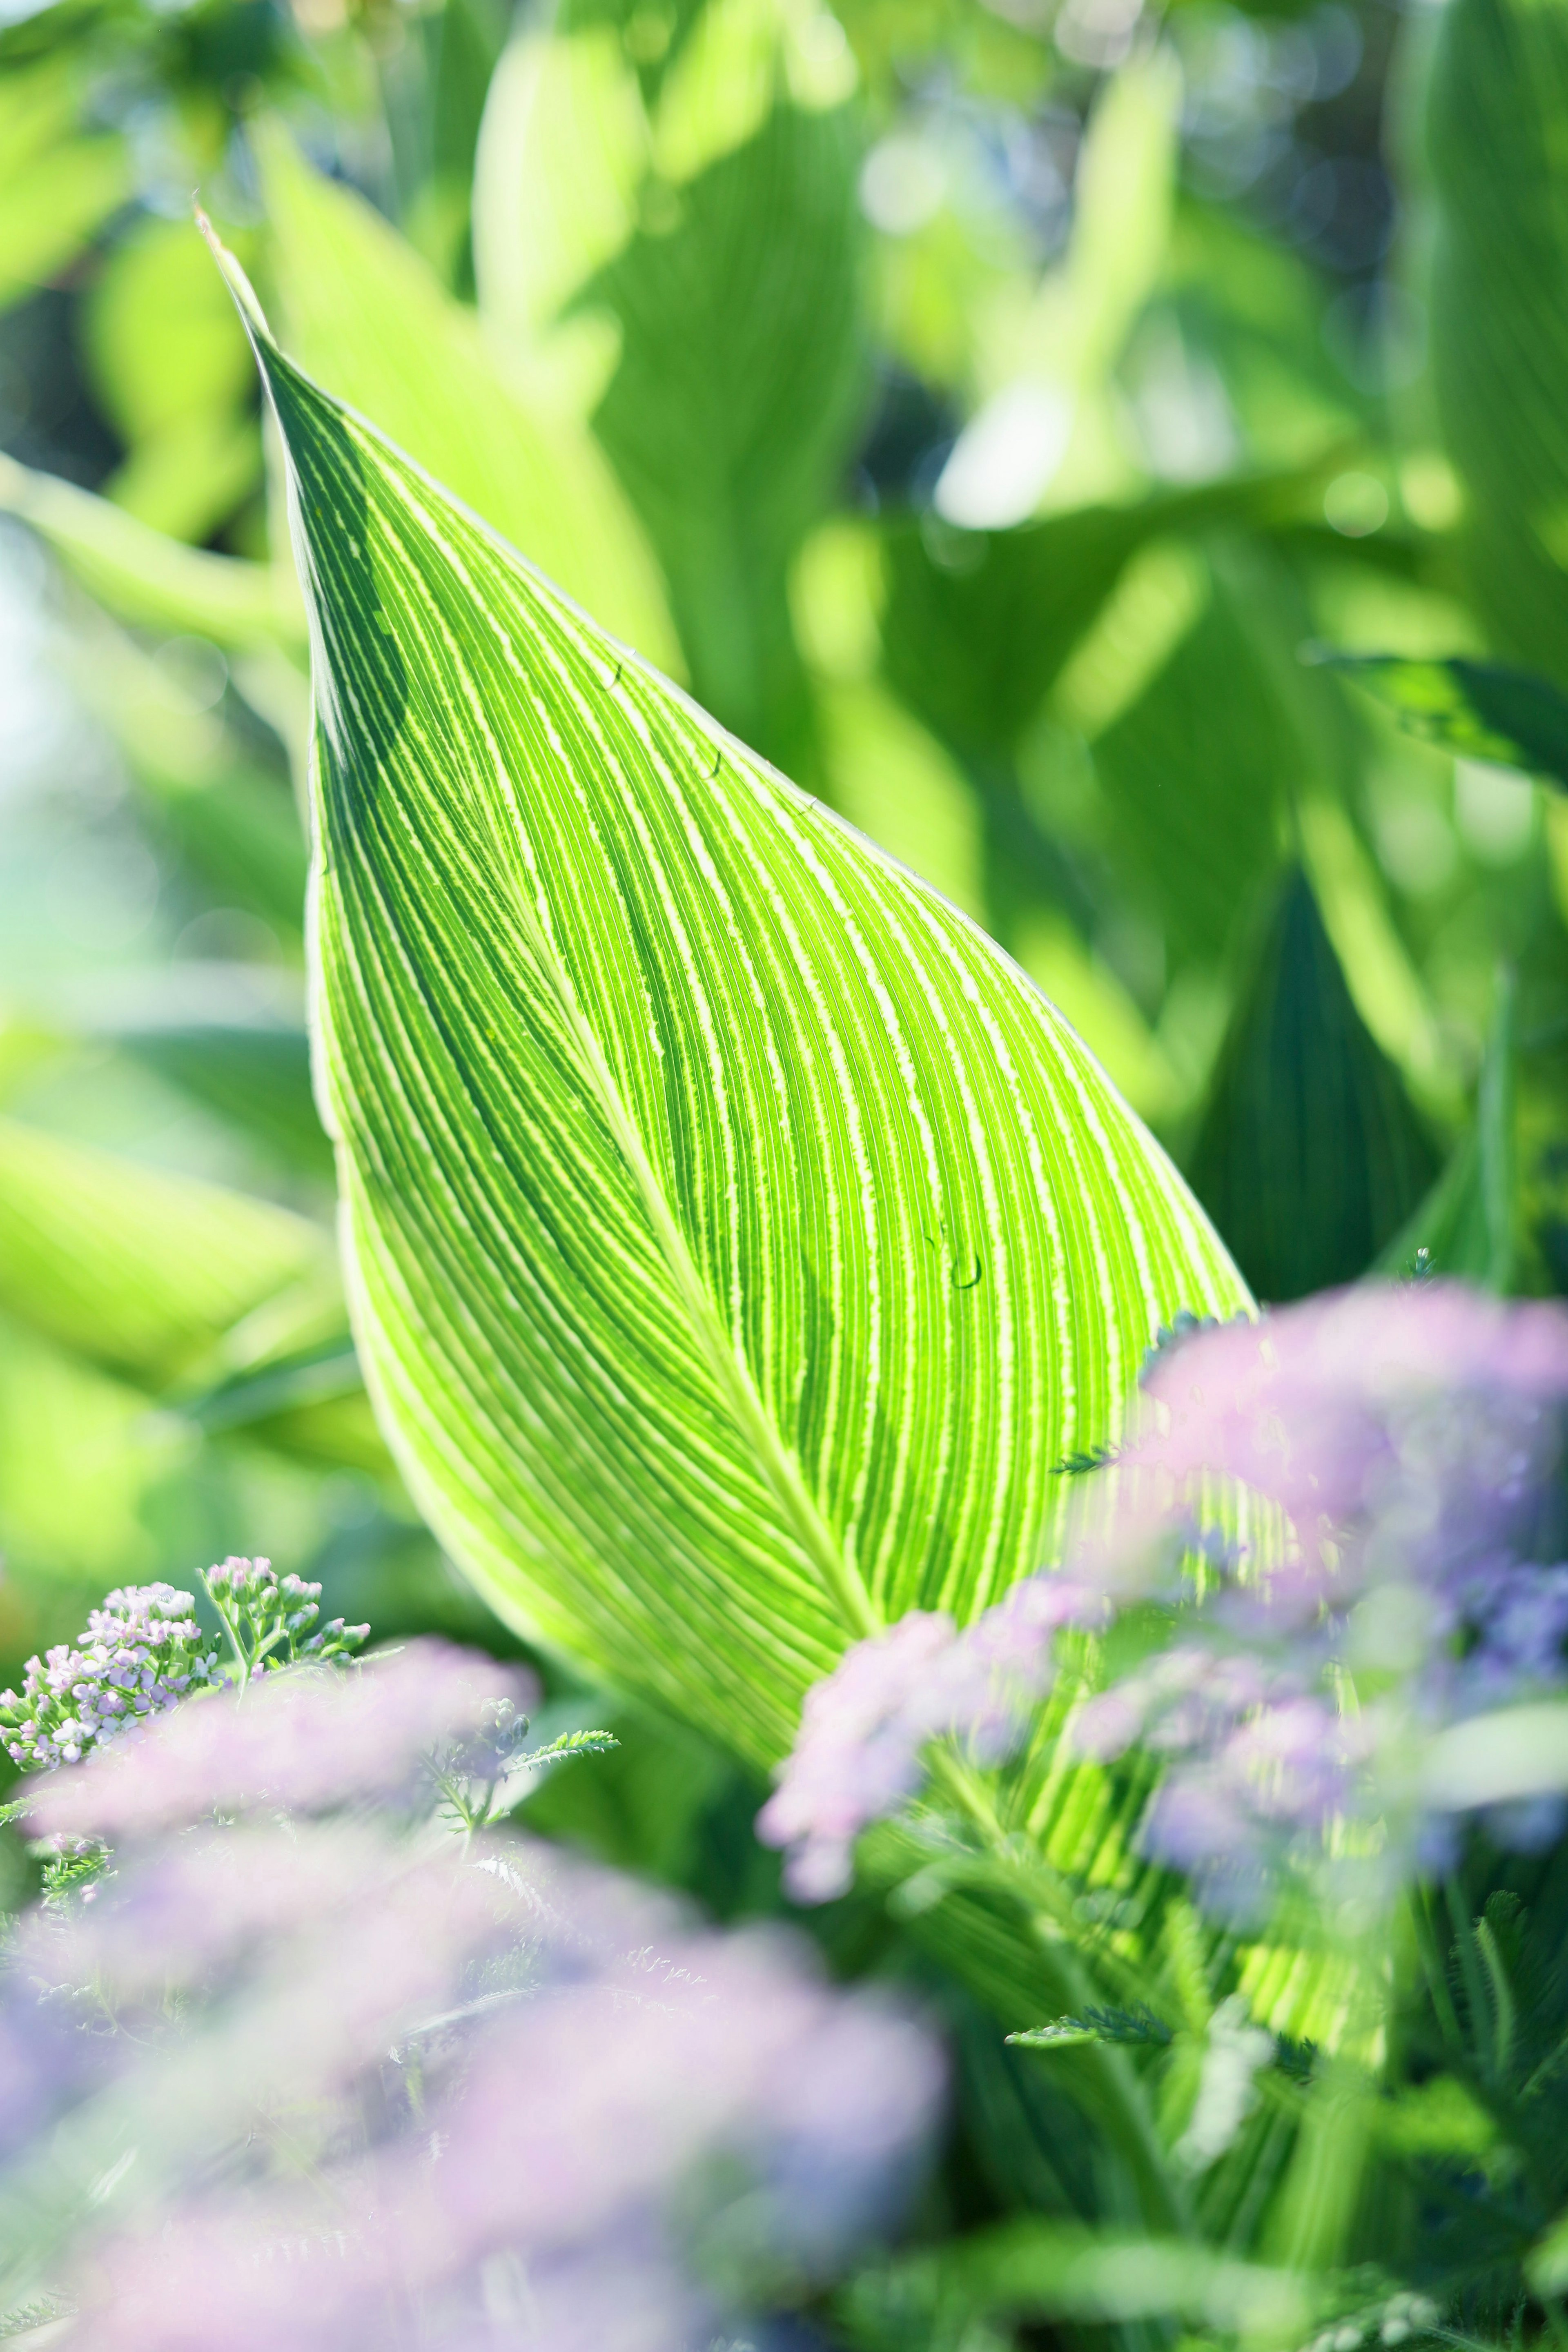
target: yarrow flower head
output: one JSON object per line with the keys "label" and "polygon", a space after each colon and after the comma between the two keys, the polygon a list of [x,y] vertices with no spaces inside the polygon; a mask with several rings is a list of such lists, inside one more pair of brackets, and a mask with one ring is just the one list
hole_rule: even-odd
{"label": "yarrow flower head", "polygon": [[[1072,1735],[1081,1752],[1110,1760],[1136,1743],[1166,1761],[1140,1833],[1145,1851],[1192,1875],[1210,1906],[1236,1916],[1262,1909],[1287,1870],[1352,1853],[1402,1869],[1441,1832],[1411,1792],[1419,1745],[1446,1724],[1563,1685],[1568,1607],[1560,1479],[1568,1370],[1568,1319],[1553,1307],[1501,1305],[1451,1285],[1363,1288],[1313,1300],[1253,1323],[1193,1329],[1146,1362],[1144,1423],[1117,1457],[1115,1508],[1076,1555],[1076,1573],[1100,1577],[1123,1607],[1152,1607],[1179,1637],[1080,1710]],[[1241,1541],[1194,1540],[1206,1519],[1245,1531]]]}
{"label": "yarrow flower head", "polygon": [[[22,1692],[0,1692],[0,1737],[13,1760],[26,1770],[46,1770],[75,1762],[138,1722],[231,1676],[220,1643],[198,1624],[195,1595],[160,1582],[115,1590],[92,1613],[76,1644],[60,1644],[27,1661]],[[201,1574],[202,1584],[216,1611],[232,1655],[232,1670],[247,1679],[310,1658],[326,1662],[351,1654],[365,1642],[370,1629],[336,1620],[314,1632],[321,1587],[293,1575],[279,1576],[268,1559],[232,1557]]]}
{"label": "yarrow flower head", "polygon": [[1026,1580],[963,1632],[943,1612],[910,1612],[888,1632],[855,1644],[833,1674],[807,1693],[798,1741],[756,1826],[763,1842],[787,1848],[786,1884],[801,1901],[823,1901],[847,1890],[855,1840],[869,1823],[896,1812],[921,1786],[928,1744],[940,1738],[959,1738],[977,1762],[997,1764],[1014,1748],[1051,1679],[1053,1637],[1064,1625],[1100,1623],[1108,1612],[1103,1596],[1059,1576],[1040,1576]]}
{"label": "yarrow flower head", "polygon": [[26,1770],[46,1770],[78,1760],[140,1720],[171,1709],[192,1692],[220,1678],[218,1646],[195,1621],[194,1595],[161,1583],[114,1590],[94,1612],[76,1645],[62,1643],[26,1662],[22,1692],[0,1692],[0,1736],[13,1760]]}
{"label": "yarrow flower head", "polygon": [[271,1667],[310,1657],[326,1660],[353,1653],[368,1639],[369,1625],[348,1626],[341,1617],[314,1632],[321,1590],[321,1582],[309,1582],[291,1573],[279,1577],[268,1559],[232,1556],[205,1573],[203,1580],[224,1625],[241,1670],[253,1678]]}

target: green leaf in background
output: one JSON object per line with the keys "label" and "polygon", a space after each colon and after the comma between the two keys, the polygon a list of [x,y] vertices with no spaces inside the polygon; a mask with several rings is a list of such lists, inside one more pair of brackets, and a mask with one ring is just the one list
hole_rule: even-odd
{"label": "green leaf in background", "polygon": [[[1254,623],[1259,582],[1196,555],[1190,576],[1192,622],[1140,694],[1090,737],[1095,775],[1104,800],[1103,836],[1112,845],[1120,883],[1130,903],[1145,908],[1158,923],[1170,964],[1223,965],[1279,866],[1289,806],[1306,779],[1310,752],[1270,670]],[[1089,699],[1081,684],[1057,702],[1081,706]],[[1130,666],[1123,656],[1117,674],[1124,682]]]}
{"label": "green leaf in background", "polygon": [[961,530],[935,518],[899,518],[886,530],[888,593],[883,628],[889,680],[931,729],[965,758],[986,760],[1009,754],[1136,553],[1163,539],[1226,525],[1264,528],[1299,514],[1321,486],[1321,471],[1309,469],[1156,493],[1121,506],[1097,506],[1048,516],[1006,530]]}
{"label": "green leaf in background", "polygon": [[1496,1004],[1479,1074],[1473,1122],[1427,1193],[1381,1254],[1380,1269],[1399,1276],[1420,1270],[1472,1282],[1506,1295],[1519,1258],[1518,1151],[1515,1133],[1517,1078],[1517,985],[1506,971],[1499,976]]}
{"label": "green leaf in background", "polygon": [[1549,681],[1530,673],[1461,657],[1420,661],[1393,656],[1314,653],[1315,658],[1350,677],[1377,696],[1412,733],[1473,759],[1512,766],[1545,777],[1568,791],[1568,697]]}
{"label": "green leaf in background", "polygon": [[213,1023],[124,1031],[115,1040],[120,1047],[260,1143],[268,1157],[283,1169],[330,1182],[333,1173],[332,1150],[316,1111],[311,1087],[307,1036],[302,1030],[279,1025],[222,1025]]}
{"label": "green leaf in background", "polygon": [[108,500],[51,474],[27,468],[0,453],[0,509],[16,515],[39,532],[91,593],[124,620],[157,628],[201,635],[224,647],[295,646],[302,635],[302,618],[292,580],[271,565],[205,552],[171,538]]}
{"label": "green leaf in background", "polygon": [[788,1744],[800,1696],[856,1633],[916,1603],[972,1612],[1041,1559],[1064,1455],[1113,1433],[1151,1328],[1180,1306],[1232,1312],[1247,1295],[1184,1185],[1067,1028],[981,933],[595,629],[396,452],[280,357],[254,312],[258,351],[293,466],[300,561],[318,630],[317,1015],[340,1153],[356,1333],[384,1424],[430,1521],[500,1612],[631,1687],[651,1691],[763,1761]]}
{"label": "green leaf in background", "polygon": [[303,1312],[335,1290],[330,1238],[311,1223],[264,1201],[75,1144],[7,1118],[0,1121],[0,1307],[50,1339],[146,1386],[161,1387],[198,1367],[241,1320],[300,1299]]}
{"label": "green leaf in background", "polygon": [[[664,568],[696,695],[724,722],[799,772],[813,761],[808,699],[789,624],[785,575],[795,549],[838,485],[869,390],[861,226],[856,194],[860,150],[852,62],[837,23],[823,10],[769,0],[707,0],[662,66],[651,101],[616,30],[567,8],[551,36],[533,36],[498,76],[481,148],[475,232],[481,307],[512,337],[540,336],[565,311],[609,314],[619,356],[595,425],[647,526]],[[652,20],[628,12],[626,40]]]}
{"label": "green leaf in background", "polygon": [[1179,151],[1182,76],[1173,50],[1163,47],[1137,52],[1105,85],[1088,123],[1075,175],[1073,231],[1063,264],[1048,273],[1022,318],[1003,317],[984,354],[987,398],[962,433],[934,488],[934,506],[945,520],[970,529],[1006,527],[1043,508],[1082,504],[1121,489],[1132,471],[1114,414],[1111,373],[1160,275],[1169,237]]}
{"label": "green leaf in background", "polygon": [[[106,485],[107,494],[142,520],[175,537],[200,542],[230,516],[259,479],[262,453],[251,401],[252,382],[243,332],[189,221],[146,218],[110,254],[85,306],[83,331],[94,394],[130,452]],[[144,323],[150,314],[160,320],[157,338],[147,338]]]}
{"label": "green leaf in background", "polygon": [[1430,284],[1432,355],[1444,436],[1465,492],[1463,535],[1473,593],[1500,652],[1568,685],[1568,421],[1561,393],[1568,370],[1568,16],[1563,0],[1457,0],[1442,17],[1426,110],[1426,161],[1436,208]]}
{"label": "green leaf in background", "polygon": [[1281,1302],[1359,1276],[1402,1225],[1433,1178],[1434,1157],[1394,1068],[1371,1036],[1354,1006],[1305,874],[1293,867],[1286,877],[1233,1016],[1188,1169],[1193,1182],[1258,1296]]}
{"label": "green leaf in background", "polygon": [[0,308],[47,283],[61,268],[71,262],[130,192],[131,172],[125,143],[114,135],[80,136],[74,131],[79,104],[74,59],[64,53],[0,77]]}
{"label": "green leaf in background", "polygon": [[[1312,2315],[1312,2281],[1299,2272],[1247,2262],[1198,2243],[1124,2237],[1068,2223],[1021,2219],[952,2242],[933,2252],[910,2255],[856,2282],[844,2300],[861,2340],[890,2346],[921,2341],[971,2342],[963,2330],[984,2319],[1051,2318],[1104,2323],[1179,2319],[1219,2334],[1290,2341],[1305,2333]],[[944,2322],[952,2335],[935,2337],[933,2326]]]}
{"label": "green leaf in background", "polygon": [[583,603],[603,625],[667,667],[678,658],[654,559],[626,499],[585,424],[566,406],[527,398],[492,359],[474,314],[449,298],[422,258],[358,194],[315,173],[279,129],[254,127],[270,233],[269,257],[292,341],[320,380],[373,420]]}

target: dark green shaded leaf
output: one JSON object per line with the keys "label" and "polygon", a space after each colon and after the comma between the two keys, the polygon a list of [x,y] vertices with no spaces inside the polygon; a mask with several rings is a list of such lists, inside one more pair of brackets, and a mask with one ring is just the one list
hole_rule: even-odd
{"label": "dark green shaded leaf", "polygon": [[1467,496],[1462,532],[1472,587],[1498,651],[1568,686],[1568,419],[1561,392],[1568,369],[1568,8],[1562,0],[1458,0],[1444,13],[1431,76],[1426,151],[1436,212],[1431,277],[1431,352],[1444,433]]}
{"label": "dark green shaded leaf", "polygon": [[1479,1076],[1473,1122],[1430,1189],[1382,1253],[1379,1269],[1392,1275],[1442,1275],[1469,1280],[1500,1292],[1507,1292],[1518,1255],[1517,1157],[1515,1139],[1516,1055],[1516,987],[1510,973],[1500,975],[1496,1006]]}
{"label": "dark green shaded leaf", "polygon": [[1162,493],[1124,507],[1090,508],[1049,516],[1005,531],[963,531],[932,517],[903,517],[890,523],[885,534],[889,588],[884,621],[885,659],[890,681],[929,726],[966,757],[1008,754],[1134,554],[1158,538],[1229,522],[1261,527],[1299,511],[1316,474],[1292,473],[1224,482],[1193,490]]}
{"label": "dark green shaded leaf", "polygon": [[1511,766],[1547,777],[1560,787],[1568,790],[1568,697],[1547,680],[1523,671],[1461,657],[1417,661],[1391,656],[1324,654],[1316,656],[1374,693],[1412,733],[1476,759]]}
{"label": "dark green shaded leaf", "polygon": [[1435,1157],[1392,1065],[1371,1036],[1350,994],[1305,874],[1294,867],[1285,878],[1232,1019],[1190,1164],[1191,1179],[1260,1297],[1283,1301],[1357,1276],[1400,1228],[1433,1177]]}

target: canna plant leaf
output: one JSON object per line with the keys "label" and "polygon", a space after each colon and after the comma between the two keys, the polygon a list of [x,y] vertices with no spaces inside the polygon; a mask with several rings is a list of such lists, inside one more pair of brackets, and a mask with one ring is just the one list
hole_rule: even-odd
{"label": "canna plant leaf", "polygon": [[1433,378],[1446,445],[1466,495],[1460,534],[1472,594],[1498,653],[1568,684],[1568,428],[1558,390],[1568,359],[1568,181],[1562,158],[1568,130],[1568,10],[1560,0],[1460,0],[1441,17],[1430,76],[1425,144],[1434,205],[1430,295]]}
{"label": "canna plant leaf", "polygon": [[1043,1557],[1065,1455],[1111,1437],[1152,1329],[1181,1307],[1230,1314],[1247,1293],[1177,1174],[1065,1024],[972,923],[778,774],[579,612],[412,463],[283,358],[252,307],[253,336],[291,466],[298,557],[311,604],[316,668],[314,1000],[321,1073],[337,1140],[351,1299],[365,1376],[406,1480],[443,1541],[503,1616],[617,1682],[657,1696],[763,1762],[786,1747],[802,1693],[854,1637],[916,1604],[971,1613]]}
{"label": "canna plant leaf", "polygon": [[1352,1279],[1365,1270],[1422,1199],[1436,1172],[1434,1156],[1394,1066],[1378,1047],[1355,1007],[1308,879],[1299,866],[1287,871],[1234,1013],[1189,1165],[1192,1181],[1260,1297],[1281,1301]]}
{"label": "canna plant leaf", "polygon": [[354,191],[324,179],[306,163],[279,124],[252,126],[269,225],[269,257],[291,342],[319,379],[373,419],[617,633],[668,667],[679,655],[657,565],[637,520],[585,423],[561,401],[529,395],[521,370],[510,379],[491,354],[473,313],[447,294],[424,259]]}
{"label": "canna plant leaf", "polygon": [[1560,789],[1568,790],[1568,696],[1545,678],[1500,665],[1464,658],[1417,660],[1391,656],[1329,654],[1316,656],[1368,689],[1391,709],[1406,730],[1470,758],[1510,766],[1546,777]]}

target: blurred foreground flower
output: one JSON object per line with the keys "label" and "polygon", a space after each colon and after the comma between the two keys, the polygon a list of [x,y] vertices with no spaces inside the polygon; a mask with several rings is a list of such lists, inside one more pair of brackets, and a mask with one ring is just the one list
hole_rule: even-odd
{"label": "blurred foreground flower", "polygon": [[800,1736],[775,1792],[757,1819],[763,1842],[787,1848],[786,1882],[798,1899],[818,1902],[846,1892],[851,1881],[853,1842],[866,1825],[894,1811],[920,1788],[925,1749],[937,1738],[960,1738],[977,1762],[996,1763],[1016,1746],[1050,1680],[1052,1638],[1064,1624],[1098,1624],[1107,1612],[1104,1597],[1062,1576],[1028,1579],[962,1633],[946,1613],[910,1612],[888,1633],[856,1644],[834,1672],[807,1694]]}
{"label": "blurred foreground flower", "polygon": [[[1363,1286],[1247,1322],[1189,1327],[1147,1360],[1143,1405],[1129,1443],[1086,1486],[1065,1573],[1032,1580],[964,1636],[934,1619],[910,1619],[858,1649],[809,1697],[799,1743],[763,1820],[763,1834],[795,1843],[795,1891],[817,1897],[847,1884],[849,1842],[869,1822],[896,1811],[920,1785],[926,1743],[953,1734],[983,1762],[1016,1749],[1049,1677],[1050,1630],[1117,1612],[1109,1659],[1133,1658],[1077,1711],[1067,1738],[1079,1753],[1110,1761],[1138,1746],[1162,1768],[1139,1834],[1144,1852],[1189,1874],[1208,1906],[1236,1918],[1261,1914],[1289,1874],[1305,1870],[1342,1893],[1374,1893],[1447,1853],[1450,1817],[1483,1806],[1503,1839],[1534,1843],[1555,1832],[1568,1761],[1510,1779],[1477,1759],[1468,1785],[1453,1728],[1540,1699],[1563,1685],[1568,1609],[1562,1474],[1568,1318],[1555,1307],[1502,1304],[1455,1286]],[[1007,1612],[1023,1608],[1040,1642],[1001,1709],[949,1698],[954,1661]],[[1499,1811],[1516,1788],[1533,1802]]]}
{"label": "blurred foreground flower", "polygon": [[460,1842],[430,1815],[440,1791],[420,1759],[459,1753],[531,1697],[527,1678],[430,1643],[342,1675],[305,1668],[197,1703],[31,1792],[30,1827],[116,1839],[119,1866],[91,1901],[32,1913],[16,1937],[1,1990],[0,2251],[12,2305],[53,2291],[79,2311],[82,2340],[153,2352],[537,2345],[566,2352],[684,2352],[731,2317],[807,2294],[896,2209],[939,2095],[939,2063],[926,2036],[886,2006],[828,1990],[785,1940],[701,1931],[668,1904],[516,1835],[487,1832]]}

